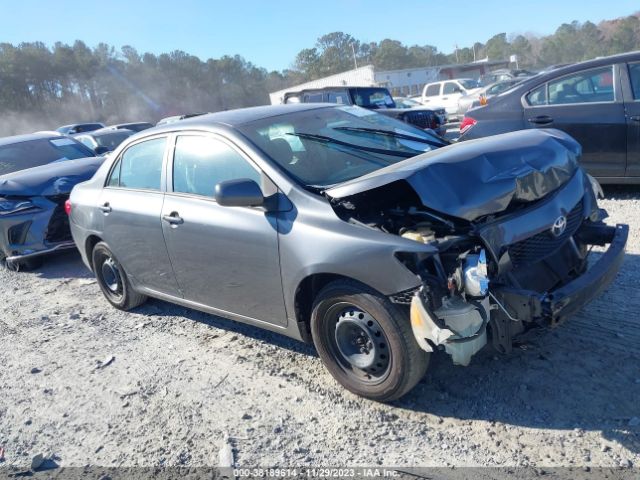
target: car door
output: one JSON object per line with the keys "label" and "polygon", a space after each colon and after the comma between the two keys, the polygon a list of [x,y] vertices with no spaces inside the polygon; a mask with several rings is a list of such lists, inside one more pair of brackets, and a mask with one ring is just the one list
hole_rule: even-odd
{"label": "car door", "polygon": [[568,74],[540,85],[527,94],[523,100],[525,128],[557,128],[571,135],[581,144],[583,152],[581,162],[588,172],[597,177],[619,177],[625,175],[626,163],[626,124],[623,104],[614,72],[614,65],[607,65]]}
{"label": "car door", "polygon": [[463,94],[461,88],[457,82],[449,81],[444,82],[442,89],[441,104],[446,110],[450,114],[456,114],[458,111],[458,103]]}
{"label": "car door", "polygon": [[105,187],[101,192],[98,204],[103,223],[103,237],[127,273],[136,284],[158,292],[174,296],[180,296],[164,239],[160,217],[164,198],[163,187],[164,179],[163,170],[167,141],[167,136],[157,136],[134,143],[122,152],[112,168]]}
{"label": "car door", "polygon": [[210,134],[182,134],[177,136],[168,174],[170,179],[162,213],[164,233],[176,278],[186,299],[222,311],[279,325],[287,325],[280,271],[276,214],[267,212],[261,207],[228,207],[217,204],[213,197],[215,185],[223,181],[244,178],[255,180],[261,187],[266,197],[278,192],[271,181],[235,146],[221,137]]}
{"label": "car door", "polygon": [[630,63],[622,76],[625,108],[627,127],[627,161],[626,176],[633,177],[640,177],[640,62],[635,63]]}
{"label": "car door", "polygon": [[422,98],[422,103],[425,105],[443,107],[442,103],[440,101],[441,83],[432,83],[425,86]]}

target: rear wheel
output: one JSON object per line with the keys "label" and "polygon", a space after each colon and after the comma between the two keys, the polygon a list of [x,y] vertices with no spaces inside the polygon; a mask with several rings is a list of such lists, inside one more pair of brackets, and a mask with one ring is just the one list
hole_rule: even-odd
{"label": "rear wheel", "polygon": [[321,291],[314,304],[311,325],[314,343],[323,362],[338,382],[355,394],[378,401],[391,401],[399,398],[412,389],[426,373],[430,354],[421,350],[414,338],[407,315],[386,298],[363,285],[350,280],[340,280],[330,284]]}
{"label": "rear wheel", "polygon": [[100,242],[95,245],[92,254],[92,262],[97,281],[106,299],[115,307],[122,310],[130,310],[144,303],[148,298],[134,291],[124,270],[108,247],[105,242]]}

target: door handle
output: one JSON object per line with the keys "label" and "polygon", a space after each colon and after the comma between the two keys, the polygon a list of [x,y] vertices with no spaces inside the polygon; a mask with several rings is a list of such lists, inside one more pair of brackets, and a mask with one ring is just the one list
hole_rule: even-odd
{"label": "door handle", "polygon": [[169,215],[163,215],[162,218],[163,220],[173,226],[182,224],[185,221],[179,216],[178,212],[173,212]]}
{"label": "door handle", "polygon": [[448,97],[442,97],[442,100],[448,100]]}
{"label": "door handle", "polygon": [[631,121],[640,123],[640,116],[636,116],[638,115],[634,116],[629,117],[629,118]]}
{"label": "door handle", "polygon": [[111,212],[112,212],[112,208],[108,202],[107,202],[100,206],[99,205],[99,209],[104,213],[107,214]]}
{"label": "door handle", "polygon": [[553,122],[553,118],[547,115],[540,115],[542,116],[538,116],[531,118],[529,118],[528,121],[533,124],[540,125],[545,125],[549,124]]}

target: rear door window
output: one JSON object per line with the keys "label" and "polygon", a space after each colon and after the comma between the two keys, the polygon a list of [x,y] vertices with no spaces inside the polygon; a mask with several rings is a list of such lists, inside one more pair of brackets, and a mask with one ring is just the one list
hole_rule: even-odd
{"label": "rear door window", "polygon": [[108,181],[108,186],[117,186],[123,188],[150,190],[161,190],[162,168],[166,143],[166,137],[162,137],[141,142],[133,145],[124,151],[112,172]]}
{"label": "rear door window", "polygon": [[547,84],[545,83],[530,92],[527,96],[527,102],[532,106],[546,105],[547,101]]}
{"label": "rear door window", "polygon": [[427,87],[426,94],[425,96],[429,97],[434,96],[438,96],[440,92],[440,84],[432,84]]}
{"label": "rear door window", "polygon": [[548,96],[547,100],[549,105],[603,102],[614,102],[613,66],[607,66],[583,71],[560,78],[560,79],[548,82]]}

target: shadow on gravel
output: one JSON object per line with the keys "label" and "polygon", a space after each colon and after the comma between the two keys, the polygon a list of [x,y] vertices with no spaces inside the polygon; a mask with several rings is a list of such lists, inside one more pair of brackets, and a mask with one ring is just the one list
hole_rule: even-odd
{"label": "shadow on gravel", "polygon": [[640,199],[640,185],[603,185],[603,191],[606,199]]}
{"label": "shadow on gravel", "polygon": [[134,311],[137,313],[146,315],[163,316],[180,316],[215,328],[224,330],[225,334],[229,332],[235,333],[289,350],[293,352],[310,356],[317,356],[314,347],[303,342],[290,338],[278,333],[262,329],[258,327],[238,322],[214,315],[183,307],[156,299],[152,299]]}
{"label": "shadow on gravel", "polygon": [[534,329],[521,338],[511,354],[501,356],[488,346],[476,356],[468,367],[453,366],[448,355],[439,352],[434,355],[426,377],[413,391],[395,404],[406,409],[459,419],[494,421],[526,427],[545,429],[601,431],[604,437],[622,444],[635,453],[640,451],[640,256],[628,253],[624,265],[612,286],[583,310],[555,329]]}
{"label": "shadow on gravel", "polygon": [[94,278],[93,274],[83,263],[79,253],[75,250],[68,250],[44,257],[42,266],[33,272],[38,276],[45,279],[61,279]]}

